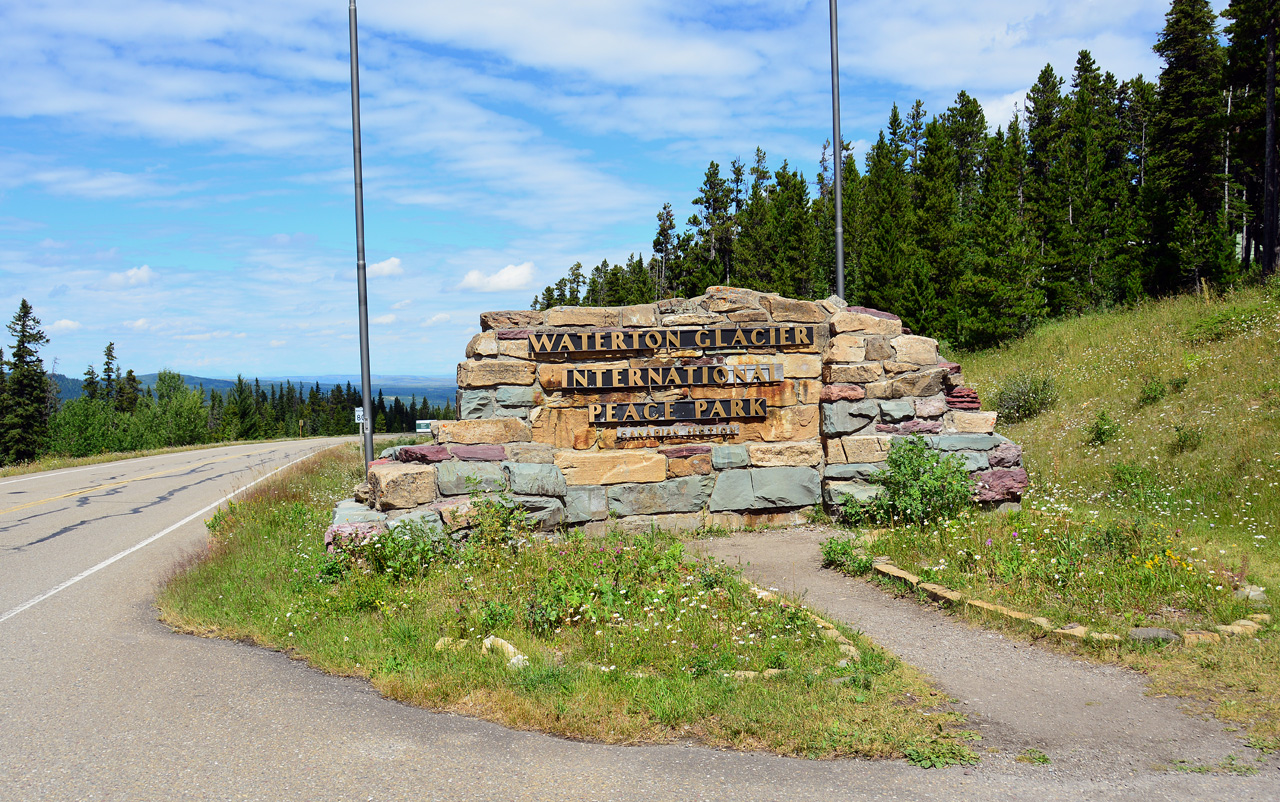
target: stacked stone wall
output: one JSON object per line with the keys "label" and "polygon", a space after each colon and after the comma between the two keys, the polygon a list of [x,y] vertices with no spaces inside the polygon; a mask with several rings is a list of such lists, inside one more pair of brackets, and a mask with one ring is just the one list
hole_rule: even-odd
{"label": "stacked stone wall", "polygon": [[[699,297],[617,308],[559,307],[545,311],[486,312],[457,372],[459,420],[433,423],[434,445],[399,448],[393,459],[376,462],[358,499],[379,513],[423,517],[448,529],[465,529],[470,489],[505,490],[548,530],[568,525],[594,531],[616,523],[626,529],[690,529],[707,524],[730,527],[801,522],[815,505],[834,506],[847,494],[864,501],[880,491],[875,478],[896,438],[919,434],[935,449],[961,455],[977,484],[976,500],[992,503],[1017,502],[1027,482],[1019,447],[994,432],[996,413],[983,411],[956,364],[940,361],[935,340],[912,335],[894,315],[844,304],[837,298],[813,302],[718,286]],[[723,420],[700,420],[692,433],[680,422],[635,420],[637,409],[652,415],[692,400],[725,412]],[[657,386],[633,386],[644,373],[674,367]],[[598,423],[611,405],[630,410],[632,419]],[[574,387],[568,371],[596,379],[597,387]],[[769,330],[729,343],[737,326]],[[681,334],[693,347],[648,347],[644,344],[679,342]],[[701,376],[702,383],[681,383],[681,377]],[[782,342],[760,346],[767,336]]]}

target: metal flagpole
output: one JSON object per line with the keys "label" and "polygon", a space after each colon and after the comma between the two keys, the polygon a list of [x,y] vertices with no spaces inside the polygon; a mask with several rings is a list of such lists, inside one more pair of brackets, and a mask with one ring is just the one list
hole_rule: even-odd
{"label": "metal flagpole", "polygon": [[837,0],[829,0],[830,18],[833,124],[834,175],[833,175],[835,210],[836,295],[843,300],[845,296],[845,285],[842,196],[842,141],[840,127],[840,107],[837,22]]}
{"label": "metal flagpole", "polygon": [[350,0],[349,16],[352,112],[357,256],[357,272],[362,399],[364,421],[362,425],[366,467],[374,459],[372,406],[365,251],[362,176],[357,37],[357,16],[355,0]]}

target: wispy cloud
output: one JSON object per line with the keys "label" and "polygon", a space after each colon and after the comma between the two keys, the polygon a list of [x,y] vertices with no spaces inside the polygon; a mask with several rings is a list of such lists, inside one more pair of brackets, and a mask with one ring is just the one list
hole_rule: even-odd
{"label": "wispy cloud", "polygon": [[139,287],[150,284],[155,277],[155,271],[145,264],[138,267],[129,269],[123,272],[111,273],[99,283],[99,287],[103,289],[114,290]]}
{"label": "wispy cloud", "polygon": [[534,266],[530,261],[515,265],[509,265],[491,274],[486,274],[479,270],[471,270],[466,273],[458,286],[462,289],[470,289],[482,292],[503,292],[524,289],[532,285],[534,277]]}
{"label": "wispy cloud", "polygon": [[82,328],[82,324],[76,321],[67,319],[61,319],[56,321],[48,326],[48,332],[52,334],[56,334],[74,331],[78,330]]}
{"label": "wispy cloud", "polygon": [[396,257],[392,257],[385,260],[371,264],[367,266],[367,275],[370,277],[386,277],[402,275],[404,272],[400,259]]}

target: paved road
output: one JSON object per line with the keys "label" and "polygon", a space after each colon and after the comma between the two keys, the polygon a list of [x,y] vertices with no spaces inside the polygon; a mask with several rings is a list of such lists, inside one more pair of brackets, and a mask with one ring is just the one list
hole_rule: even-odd
{"label": "paved road", "polygon": [[[318,441],[229,447],[0,480],[0,800],[358,800],[694,800],[847,799],[912,800],[1251,799],[1276,799],[1275,777],[1228,778],[1139,772],[1127,780],[993,759],[972,770],[925,771],[892,761],[815,762],[685,747],[625,748],[576,743],[408,707],[380,698],[365,682],[326,676],[275,653],[239,644],[175,635],[157,622],[152,602],[156,586],[182,557],[204,544],[203,509],[252,480],[323,445]],[[23,606],[83,574],[80,580],[30,606]],[[85,573],[129,549],[135,549],[92,573]]]}

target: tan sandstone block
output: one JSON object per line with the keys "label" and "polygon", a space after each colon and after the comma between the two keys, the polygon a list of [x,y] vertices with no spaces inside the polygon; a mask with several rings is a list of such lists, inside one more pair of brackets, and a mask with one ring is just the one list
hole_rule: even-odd
{"label": "tan sandstone block", "polygon": [[882,336],[867,336],[865,339],[865,361],[881,361],[894,359],[894,353],[892,348],[889,343],[889,338]]}
{"label": "tan sandstone block", "polygon": [[1061,638],[1083,641],[1090,631],[1083,625],[1075,624],[1073,625],[1068,625],[1052,631],[1053,634]]}
{"label": "tan sandstone block", "polygon": [[919,585],[920,577],[902,569],[890,563],[878,563],[873,566],[873,572],[894,578],[913,586]]}
{"label": "tan sandstone block", "polygon": [[740,323],[757,323],[769,322],[768,314],[762,309],[747,309],[743,310],[725,313],[731,322]]}
{"label": "tan sandstone block", "polygon": [[[532,441],[551,445],[557,448],[568,449],[575,448],[580,439],[594,438],[596,430],[590,426],[588,411],[585,407],[568,407],[564,408],[543,408],[533,421],[531,436]],[[589,443],[583,447],[589,447]]]}
{"label": "tan sandstone block", "polygon": [[761,299],[761,306],[768,310],[774,322],[818,323],[826,321],[828,317],[827,311],[820,305],[813,302],[796,300],[773,295],[763,295]]}
{"label": "tan sandstone block", "polygon": [[667,468],[668,478],[676,478],[693,475],[708,475],[712,473],[712,463],[710,454],[699,454],[684,458],[669,458]]}
{"label": "tan sandstone block", "polygon": [[970,412],[951,410],[943,415],[943,433],[990,433],[994,431],[998,412]]}
{"label": "tan sandstone block", "polygon": [[498,341],[495,331],[485,331],[473,336],[466,348],[465,354],[468,359],[473,359],[477,357],[492,357],[498,355]]}
{"label": "tan sandstone block", "polygon": [[524,360],[532,360],[533,356],[530,350],[528,339],[523,338],[516,340],[497,340],[498,355]]}
{"label": "tan sandstone block", "polygon": [[847,464],[847,459],[844,452],[841,439],[837,437],[831,437],[824,441],[825,457],[827,464]]}
{"label": "tan sandstone block", "polygon": [[900,321],[889,320],[861,313],[842,311],[831,317],[831,333],[836,334],[848,332],[861,332],[869,334],[896,336],[902,335],[902,326]]}
{"label": "tan sandstone block", "polygon": [[939,584],[934,583],[920,582],[918,588],[924,591],[933,599],[940,602],[954,604],[958,604],[964,602],[964,595]]}
{"label": "tan sandstone block", "polygon": [[853,363],[866,361],[866,338],[860,335],[846,333],[837,335],[831,338],[823,354],[823,361],[827,363]]}
{"label": "tan sandstone block", "polygon": [[892,437],[872,435],[868,436],[858,435],[849,435],[841,439],[846,462],[851,464],[864,463],[873,463],[886,461],[892,443]]}
{"label": "tan sandstone block", "polygon": [[380,510],[409,509],[434,501],[437,496],[437,468],[433,465],[394,462],[370,467],[368,473],[372,506]]}
{"label": "tan sandstone block", "polygon": [[890,340],[890,344],[894,349],[897,361],[912,363],[921,366],[929,366],[938,364],[938,346],[937,341],[930,338],[911,335],[901,335]]}
{"label": "tan sandstone block", "polygon": [[907,397],[929,397],[942,392],[944,376],[948,374],[944,368],[935,368],[917,373],[900,376],[887,380],[866,384],[867,397],[878,399],[893,399]]}
{"label": "tan sandstone block", "polygon": [[619,307],[619,314],[620,324],[624,327],[653,327],[657,326],[658,317],[656,304],[643,304],[639,305]]}
{"label": "tan sandstone block", "polygon": [[757,441],[772,442],[816,439],[819,435],[819,423],[818,406],[814,404],[768,409],[766,418],[762,420],[740,421],[741,433],[739,442]]}
{"label": "tan sandstone block", "polygon": [[530,442],[531,432],[529,424],[517,418],[481,419],[449,421],[440,421],[438,429],[433,427],[437,444],[500,444],[514,442]]}
{"label": "tan sandstone block", "polygon": [[564,472],[568,485],[606,485],[610,484],[660,482],[666,479],[666,457],[657,453],[633,451],[558,452],[554,462]]}
{"label": "tan sandstone block", "polygon": [[911,363],[892,361],[883,361],[882,365],[886,374],[893,376],[913,372],[919,369],[919,366]]}
{"label": "tan sandstone block", "polygon": [[722,315],[707,313],[694,313],[690,312],[667,315],[661,318],[662,325],[670,327],[679,326],[703,326],[720,324],[726,322],[726,318]]}
{"label": "tan sandstone block", "polygon": [[607,307],[585,307],[559,306],[550,308],[546,313],[547,319],[547,325],[561,327],[615,327],[619,325],[619,313],[617,308]]}
{"label": "tan sandstone block", "polygon": [[523,310],[509,310],[487,312],[480,314],[480,322],[483,330],[502,329],[518,329],[531,328],[544,325],[545,321],[545,313],[541,311]]}
{"label": "tan sandstone block", "polygon": [[778,355],[778,359],[783,365],[783,375],[789,379],[816,379],[822,375],[823,361],[820,355],[800,353],[787,353]]}
{"label": "tan sandstone block", "polygon": [[457,381],[460,388],[488,387],[506,385],[528,386],[534,383],[536,373],[534,364],[528,362],[501,360],[486,360],[478,362],[466,361],[459,363],[457,371]]}
{"label": "tan sandstone block", "polygon": [[823,451],[821,445],[815,441],[809,442],[765,443],[753,443],[748,445],[748,452],[752,466],[757,467],[792,466],[816,466],[823,461]]}
{"label": "tan sandstone block", "polygon": [[824,366],[823,373],[824,382],[828,384],[864,384],[877,381],[883,378],[884,374],[882,365],[877,362],[870,362],[856,365],[838,364],[829,364]]}
{"label": "tan sandstone block", "polygon": [[[726,313],[760,309],[763,293],[751,290],[724,286],[713,286],[707,288],[706,292],[701,298],[700,305],[709,311],[715,313]],[[763,315],[758,320],[768,320],[767,316]]]}

